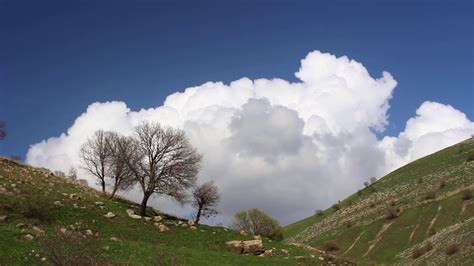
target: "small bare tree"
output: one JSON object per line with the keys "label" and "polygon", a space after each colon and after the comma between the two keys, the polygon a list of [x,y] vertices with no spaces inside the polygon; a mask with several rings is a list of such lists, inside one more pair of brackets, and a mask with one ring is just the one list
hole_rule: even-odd
{"label": "small bare tree", "polygon": [[182,130],[169,127],[163,127],[158,124],[146,122],[135,128],[135,143],[133,151],[128,161],[128,165],[132,171],[135,179],[140,186],[143,192],[143,198],[141,204],[140,216],[145,216],[146,212],[147,203],[152,194],[165,195],[183,204],[186,199],[186,190],[195,184],[200,162],[202,157],[190,143]]}
{"label": "small bare tree", "polygon": [[126,190],[131,188],[135,182],[131,169],[128,165],[129,158],[131,158],[133,149],[134,141],[131,137],[121,136],[115,133],[111,133],[110,138],[106,139],[108,140],[107,146],[110,150],[110,177],[113,181],[113,186],[112,191],[109,197],[111,199],[113,198],[118,190]]}
{"label": "small bare tree", "polygon": [[219,214],[216,208],[220,197],[218,193],[218,189],[217,188],[212,181],[211,182],[207,182],[194,188],[192,193],[193,199],[192,205],[197,209],[197,215],[196,213],[195,223],[198,224],[201,217],[207,218]]}
{"label": "small bare tree", "polygon": [[377,178],[375,177],[371,177],[370,180],[370,184],[374,184],[377,180]]}
{"label": "small bare tree", "polygon": [[86,142],[82,146],[80,152],[80,156],[85,164],[84,169],[99,179],[99,182],[102,188],[102,192],[105,193],[105,179],[108,175],[110,170],[110,150],[108,147],[109,140],[112,133],[101,130],[97,130],[92,137],[88,138]]}
{"label": "small bare tree", "polygon": [[78,179],[77,178],[77,172],[75,168],[73,167],[72,166],[69,170],[68,175],[68,177],[74,180]]}
{"label": "small bare tree", "polygon": [[2,121],[0,121],[0,140],[3,140],[6,136],[7,135],[5,123]]}

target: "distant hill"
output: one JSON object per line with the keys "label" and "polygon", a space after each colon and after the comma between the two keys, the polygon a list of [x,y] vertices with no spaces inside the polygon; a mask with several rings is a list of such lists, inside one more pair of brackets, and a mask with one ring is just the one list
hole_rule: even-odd
{"label": "distant hill", "polygon": [[245,236],[226,228],[201,225],[194,227],[188,226],[187,221],[150,209],[148,212],[149,218],[137,217],[138,205],[121,198],[108,200],[106,196],[80,182],[56,176],[46,169],[35,168],[10,160],[0,158],[0,265],[33,265],[40,264],[71,265],[124,264],[131,265],[317,265],[338,259],[274,241],[263,239],[264,248],[271,251],[269,257],[239,254],[227,249],[225,242],[233,240],[253,240],[253,236]]}
{"label": "distant hill", "polygon": [[474,265],[474,138],[470,139],[410,163],[387,175],[371,185],[343,200],[339,205],[285,227],[285,241],[313,250],[322,250],[361,264],[418,264],[422,263],[433,264]]}

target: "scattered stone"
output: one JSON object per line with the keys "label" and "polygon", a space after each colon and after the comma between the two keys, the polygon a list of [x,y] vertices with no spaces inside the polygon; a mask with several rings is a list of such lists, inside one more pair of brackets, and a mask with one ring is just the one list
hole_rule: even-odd
{"label": "scattered stone", "polygon": [[14,188],[16,187],[16,184],[11,184],[11,187]]}
{"label": "scattered stone", "polygon": [[87,236],[93,236],[93,234],[92,230],[88,229],[85,231]]}
{"label": "scattered stone", "polygon": [[296,256],[293,258],[298,259],[303,259],[306,257],[302,256]]}
{"label": "scattered stone", "polygon": [[188,226],[188,224],[184,223],[182,223],[181,226],[185,228],[189,227]]}
{"label": "scattered stone", "polygon": [[28,234],[22,237],[26,240],[33,240],[34,238],[35,237],[30,234]]}
{"label": "scattered stone", "polygon": [[62,234],[67,234],[67,229],[65,228],[61,228],[60,231]]}
{"label": "scattered stone", "polygon": [[140,219],[143,218],[139,215],[136,215],[132,209],[127,209],[126,211],[129,217],[131,217],[133,219]]}
{"label": "scattered stone", "polygon": [[102,247],[102,249],[106,251],[110,250],[110,246],[106,246]]}
{"label": "scattered stone", "polygon": [[46,233],[43,231],[45,230],[43,230],[40,228],[36,226],[33,226],[33,230],[34,230],[39,233],[42,234]]}
{"label": "scattered stone", "polygon": [[112,212],[108,212],[107,214],[103,215],[105,218],[110,219],[116,217],[116,215]]}
{"label": "scattered stone", "polygon": [[2,222],[7,220],[8,217],[5,215],[1,215],[0,217],[0,221],[2,221]]}
{"label": "scattered stone", "polygon": [[199,231],[204,233],[206,231],[202,229],[199,229],[201,230]]}
{"label": "scattered stone", "polygon": [[80,198],[77,194],[73,193],[69,195],[70,200],[71,199],[80,200]]}
{"label": "scattered stone", "polygon": [[198,230],[197,229],[197,227],[193,225],[194,226],[190,226],[190,229],[194,231]]}
{"label": "scattered stone", "polygon": [[166,232],[170,230],[167,226],[163,224],[159,224],[158,227],[161,233],[162,232]]}
{"label": "scattered stone", "polygon": [[261,236],[259,235],[255,235],[253,236],[255,240],[262,240]]}
{"label": "scattered stone", "polygon": [[121,241],[116,237],[111,237],[110,240],[115,241]]}
{"label": "scattered stone", "polygon": [[104,204],[104,202],[102,202],[98,201],[94,203],[96,206],[103,206]]}
{"label": "scattered stone", "polygon": [[154,221],[157,222],[161,222],[163,219],[161,216],[157,215],[158,216],[154,216]]}
{"label": "scattered stone", "polygon": [[178,226],[179,225],[183,224],[183,222],[179,220],[178,222]]}
{"label": "scattered stone", "polygon": [[46,259],[44,256],[42,259],[41,257],[41,261],[44,261],[42,262],[46,261]]}
{"label": "scattered stone", "polygon": [[264,249],[262,240],[250,240],[246,241],[230,241],[226,242],[227,247],[231,250],[238,253],[243,254],[259,255],[265,252],[265,249]]}
{"label": "scattered stone", "polygon": [[187,224],[190,226],[194,226],[195,222],[192,220],[188,220]]}
{"label": "scattered stone", "polygon": [[289,251],[285,249],[281,249],[281,252],[287,255],[289,255]]}
{"label": "scattered stone", "polygon": [[273,252],[273,250],[269,249],[271,250],[265,250],[264,253],[260,254],[260,256],[266,257],[270,257],[274,255]]}
{"label": "scattered stone", "polygon": [[243,230],[241,230],[240,233],[240,235],[245,236],[247,236],[247,232]]}
{"label": "scattered stone", "polygon": [[18,228],[23,228],[27,226],[23,223],[19,223],[15,226]]}
{"label": "scattered stone", "polygon": [[152,218],[150,217],[143,217],[146,222],[151,221]]}
{"label": "scattered stone", "polygon": [[320,261],[324,261],[324,257],[320,257],[322,256],[318,257],[318,258]]}
{"label": "scattered stone", "polygon": [[62,206],[64,205],[60,202],[62,201],[56,201],[55,200],[54,205],[61,206]]}

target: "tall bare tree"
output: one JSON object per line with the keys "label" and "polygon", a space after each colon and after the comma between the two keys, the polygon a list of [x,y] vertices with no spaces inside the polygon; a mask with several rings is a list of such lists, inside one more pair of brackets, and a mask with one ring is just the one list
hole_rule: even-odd
{"label": "tall bare tree", "polygon": [[190,143],[183,130],[167,127],[163,127],[155,123],[146,122],[135,128],[135,132],[136,142],[134,150],[128,161],[129,166],[133,173],[135,179],[140,186],[143,192],[143,198],[141,204],[140,215],[145,216],[146,212],[147,203],[149,199],[153,194],[160,195],[166,195],[179,202],[184,203],[186,199],[186,190],[194,185],[202,156],[197,151]]}
{"label": "tall bare tree", "polygon": [[1,121],[0,121],[0,140],[3,140],[6,136],[7,134],[6,129],[5,122]]}
{"label": "tall bare tree", "polygon": [[132,187],[135,182],[133,174],[127,160],[131,158],[134,147],[135,142],[131,137],[121,136],[113,132],[108,139],[107,138],[108,142],[107,146],[110,150],[110,177],[113,181],[113,188],[109,198],[113,198],[118,190],[126,190]]}
{"label": "tall bare tree", "polygon": [[102,188],[102,192],[105,193],[105,180],[110,172],[111,149],[108,148],[109,139],[111,138],[111,133],[101,130],[97,130],[92,137],[88,138],[86,142],[82,146],[80,151],[80,155],[84,163],[84,169],[99,179],[99,182]]}
{"label": "tall bare tree", "polygon": [[192,192],[193,200],[192,204],[197,210],[196,218],[195,219],[195,223],[198,224],[200,220],[201,216],[206,218],[219,214],[216,208],[220,197],[217,188],[212,181],[203,184],[195,187]]}

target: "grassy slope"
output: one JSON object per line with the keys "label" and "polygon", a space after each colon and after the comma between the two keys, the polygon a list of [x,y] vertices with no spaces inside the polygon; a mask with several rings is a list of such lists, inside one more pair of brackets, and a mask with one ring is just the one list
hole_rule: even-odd
{"label": "grassy slope", "polygon": [[[361,196],[356,193],[343,201],[341,210],[337,211],[330,209],[324,211],[322,215],[315,215],[289,225],[285,229],[286,241],[306,244],[323,250],[325,243],[330,241],[335,242],[340,249],[333,253],[361,263],[401,263],[406,264],[424,262],[467,264],[474,262],[474,200],[462,200],[463,190],[474,188],[474,161],[467,162],[467,158],[474,153],[474,138],[468,140],[411,163],[391,173],[362,191]],[[413,250],[426,245],[431,242],[432,249],[417,260],[412,259]],[[400,208],[401,212],[398,218],[387,220],[386,214],[390,208]],[[455,254],[447,257],[446,250],[454,242],[460,250]],[[446,186],[440,187],[441,182],[445,182]],[[383,232],[382,227],[388,227]],[[348,249],[355,242],[352,249]],[[428,199],[431,194],[434,198]],[[372,244],[372,249],[367,252]]]}
{"label": "grassy slope", "polygon": [[[138,209],[137,205],[122,199],[109,200],[102,194],[80,183],[51,175],[46,170],[33,168],[0,158],[0,216],[7,215],[7,221],[0,221],[0,265],[46,263],[50,264],[55,260],[59,260],[64,264],[79,264],[104,263],[149,265],[153,264],[176,265],[272,265],[319,264],[318,254],[313,259],[307,251],[278,242],[264,239],[265,249],[276,248],[281,251],[282,247],[290,252],[290,257],[280,252],[273,257],[259,257],[236,254],[227,250],[224,244],[228,240],[253,239],[252,236],[242,236],[236,232],[219,227],[199,225],[196,232],[178,225],[178,218],[160,214],[166,219],[162,222],[171,228],[171,232],[160,232],[151,222],[131,219],[126,213],[126,209]],[[113,219],[107,219],[102,216],[110,211],[118,215]],[[79,195],[81,200],[69,198],[72,193]],[[35,236],[34,240],[23,239],[26,234]],[[68,230],[67,237],[60,232],[61,227]],[[85,236],[88,229],[93,232],[95,236]],[[102,209],[96,205],[98,201],[105,203]],[[45,233],[36,232],[33,226],[38,228]],[[16,227],[20,223],[27,224],[22,228]],[[112,241],[110,237],[116,237],[120,241]],[[154,215],[155,210],[150,210],[150,214]],[[54,204],[58,200],[60,205]]]}

